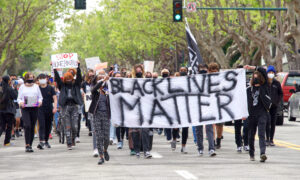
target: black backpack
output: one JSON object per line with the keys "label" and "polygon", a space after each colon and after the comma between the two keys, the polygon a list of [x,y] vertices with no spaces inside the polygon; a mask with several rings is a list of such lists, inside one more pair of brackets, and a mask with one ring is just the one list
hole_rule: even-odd
{"label": "black backpack", "polygon": [[1,83],[0,85],[0,110],[5,110],[7,106],[8,101],[8,97],[7,93],[6,88],[5,89]]}

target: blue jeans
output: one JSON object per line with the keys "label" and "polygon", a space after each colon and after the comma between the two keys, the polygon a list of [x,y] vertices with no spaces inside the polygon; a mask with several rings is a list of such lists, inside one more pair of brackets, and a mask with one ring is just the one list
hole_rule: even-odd
{"label": "blue jeans", "polygon": [[116,129],[111,123],[110,128],[110,138],[111,140],[116,139]]}

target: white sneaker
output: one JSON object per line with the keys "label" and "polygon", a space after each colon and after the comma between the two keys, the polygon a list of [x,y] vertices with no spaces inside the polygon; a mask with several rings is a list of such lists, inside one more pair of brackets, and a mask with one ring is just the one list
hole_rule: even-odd
{"label": "white sneaker", "polygon": [[244,146],[244,151],[249,151],[249,146]]}
{"label": "white sneaker", "polygon": [[148,150],[147,153],[146,151],[144,155],[146,159],[148,159],[152,158],[152,156]]}
{"label": "white sneaker", "polygon": [[242,153],[242,147],[238,147],[237,150],[238,153]]}
{"label": "white sneaker", "polygon": [[209,154],[211,157],[216,156],[215,150],[211,150],[210,149]]}
{"label": "white sneaker", "polygon": [[98,157],[99,155],[97,147],[95,150],[94,148],[93,157]]}
{"label": "white sneaker", "polygon": [[203,156],[203,150],[199,150],[199,152],[198,150],[199,156]]}
{"label": "white sneaker", "polygon": [[182,147],[181,149],[181,153],[186,154],[188,153],[186,149],[186,147]]}
{"label": "white sneaker", "polygon": [[35,133],[34,138],[38,138],[38,135],[36,134]]}
{"label": "white sneaker", "polygon": [[80,138],[78,137],[76,137],[75,140],[76,143],[80,143]]}
{"label": "white sneaker", "polygon": [[171,148],[174,152],[176,148],[176,141],[172,141],[171,144]]}

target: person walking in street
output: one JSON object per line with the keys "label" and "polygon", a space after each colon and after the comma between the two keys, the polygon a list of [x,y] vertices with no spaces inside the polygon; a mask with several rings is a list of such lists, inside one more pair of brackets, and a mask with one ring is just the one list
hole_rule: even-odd
{"label": "person walking in street", "polygon": [[17,94],[14,90],[10,85],[11,81],[9,76],[4,76],[0,85],[0,138],[3,132],[5,132],[4,146],[10,146],[10,143],[12,130],[14,118],[16,112],[16,108],[14,104],[14,100],[17,99]]}
{"label": "person walking in street", "polygon": [[82,77],[81,75],[80,64],[78,61],[78,66],[76,74],[76,78],[74,81],[74,77],[72,73],[68,72],[67,71],[64,75],[63,82],[61,79],[56,69],[54,69],[55,79],[55,80],[60,91],[59,101],[58,102],[61,109],[60,113],[61,113],[62,122],[65,129],[65,133],[67,141],[67,146],[69,150],[72,150],[72,146],[75,146],[75,138],[77,134],[78,128],[78,105],[82,105],[83,103],[82,95],[80,90],[81,88]]}
{"label": "person walking in street", "polygon": [[18,102],[21,109],[22,115],[22,119],[24,124],[25,136],[26,152],[34,152],[32,148],[32,144],[34,139],[34,129],[37,121],[38,115],[38,107],[42,106],[43,97],[41,93],[40,89],[38,85],[34,83],[34,75],[29,72],[25,74],[24,78],[25,84],[21,85],[19,89],[18,96]]}
{"label": "person walking in street", "polygon": [[269,146],[275,146],[273,139],[274,139],[276,125],[277,115],[277,110],[280,105],[280,101],[281,102],[283,97],[283,93],[280,82],[275,79],[276,71],[274,66],[269,66],[267,70],[268,80],[268,85],[270,89],[270,96],[272,101],[272,105],[269,112],[270,116],[270,121],[267,122],[266,131],[266,145]]}
{"label": "person walking in street", "polygon": [[[53,115],[57,112],[57,95],[56,97],[55,89],[47,83],[47,76],[44,74],[40,74],[38,77],[40,89],[41,92],[43,97],[43,101],[42,105],[39,109],[38,112],[39,132],[39,136],[40,142],[37,147],[38,148],[42,150],[44,147],[51,148],[51,147],[48,141],[52,126],[53,119]],[[54,102],[54,107],[53,105]]]}
{"label": "person walking in street", "polygon": [[[249,149],[250,160],[253,161],[255,160],[255,136],[258,128],[259,145],[260,149],[260,156],[261,162],[265,162],[267,160],[266,151],[266,144],[265,139],[266,129],[266,125],[269,119],[269,111],[272,103],[269,94],[269,90],[267,82],[267,74],[265,68],[260,67],[252,74],[252,80],[250,81],[251,87],[247,87],[247,91],[248,107],[249,115],[248,119],[249,123],[249,143],[250,151]],[[244,121],[247,118],[243,118]]]}

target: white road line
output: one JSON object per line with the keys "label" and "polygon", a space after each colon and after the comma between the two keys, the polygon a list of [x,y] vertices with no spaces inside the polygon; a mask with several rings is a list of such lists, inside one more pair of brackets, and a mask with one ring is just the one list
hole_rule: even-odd
{"label": "white road line", "polygon": [[152,157],[158,159],[162,158],[163,156],[156,152],[151,152]]}
{"label": "white road line", "polygon": [[181,176],[185,179],[190,180],[197,180],[198,178],[189,172],[185,170],[175,170],[176,173]]}

